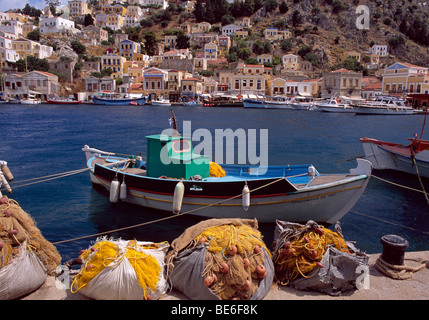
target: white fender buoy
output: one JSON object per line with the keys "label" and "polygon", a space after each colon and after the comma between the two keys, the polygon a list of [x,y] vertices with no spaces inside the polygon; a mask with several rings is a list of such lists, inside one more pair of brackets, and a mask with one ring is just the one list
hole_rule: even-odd
{"label": "white fender buoy", "polygon": [[119,182],[116,177],[111,183],[110,188],[110,192],[109,199],[111,203],[116,203],[118,202],[119,194]]}
{"label": "white fender buoy", "polygon": [[12,190],[7,180],[3,174],[3,173],[0,172],[0,179],[1,183],[0,185],[2,185],[7,192],[12,193]]}
{"label": "white fender buoy", "polygon": [[12,181],[14,178],[10,170],[7,165],[7,162],[5,161],[4,160],[1,164],[1,170],[5,177],[8,181]]}
{"label": "white fender buoy", "polygon": [[180,213],[182,205],[182,203],[184,195],[184,191],[185,187],[182,181],[179,181],[176,185],[175,187],[173,199],[173,213],[177,214]]}
{"label": "white fender buoy", "polygon": [[316,173],[316,171],[315,167],[311,165],[311,166],[308,167],[308,174],[310,177],[314,177]]}
{"label": "white fender buoy", "polygon": [[247,211],[249,209],[250,205],[250,191],[247,185],[248,184],[246,184],[243,189],[242,194],[242,205],[244,210]]}
{"label": "white fender buoy", "polygon": [[122,202],[123,201],[126,199],[127,195],[127,187],[125,181],[125,179],[124,179],[120,186],[120,189],[119,198]]}

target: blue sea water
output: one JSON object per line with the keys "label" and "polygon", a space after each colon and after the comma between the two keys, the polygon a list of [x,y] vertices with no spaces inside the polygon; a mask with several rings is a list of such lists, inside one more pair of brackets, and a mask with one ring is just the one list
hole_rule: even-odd
{"label": "blue sea water", "polygon": [[[146,154],[146,136],[159,133],[169,126],[170,108],[147,106],[107,106],[87,105],[71,106],[42,104],[33,106],[7,104],[0,106],[0,160],[6,160],[15,178],[12,195],[2,192],[15,200],[33,217],[45,237],[53,243],[152,221],[164,216],[160,213],[123,204],[112,207],[106,194],[93,188],[87,172],[18,188],[20,181],[85,168],[85,158],[81,149],[85,144],[98,149],[128,154]],[[265,110],[238,108],[218,108],[173,106],[181,132],[183,120],[191,120],[193,130],[204,128],[214,133],[216,129],[268,129],[268,143],[269,163],[273,165],[288,164],[313,164],[318,171],[335,173],[346,172],[357,164],[354,158],[363,156],[363,151],[359,138],[368,137],[405,144],[415,131],[420,135],[425,115],[397,116],[363,116],[305,111],[283,110]],[[429,206],[421,193],[397,187],[372,178],[366,190],[354,208],[340,221],[346,240],[355,241],[358,248],[369,253],[382,252],[380,238],[387,234],[400,235],[409,241],[411,251],[429,250]],[[109,234],[110,236],[149,241],[172,241],[188,227],[200,220],[190,216],[185,216]],[[86,249],[96,238],[93,237],[56,244],[64,261],[78,256],[81,249]],[[389,172],[373,172],[378,176],[415,188],[421,188],[418,179],[414,176]],[[275,224],[261,224],[260,229],[267,244],[271,244]],[[423,137],[429,140],[429,127]],[[428,180],[425,188],[429,189]]]}

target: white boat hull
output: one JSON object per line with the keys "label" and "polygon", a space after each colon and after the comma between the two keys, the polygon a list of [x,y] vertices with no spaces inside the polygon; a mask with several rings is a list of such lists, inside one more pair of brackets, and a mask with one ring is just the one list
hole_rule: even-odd
{"label": "white boat hull", "polygon": [[414,113],[414,110],[411,108],[393,108],[377,107],[358,106],[354,107],[354,109],[355,114],[370,115],[410,115]]}
{"label": "white boat hull", "polygon": [[[391,149],[389,151],[389,146],[383,146],[382,144],[369,141],[372,139],[361,139],[366,159],[372,163],[374,169],[379,170],[394,170],[416,175],[417,171],[412,157],[400,152],[396,152]],[[415,160],[419,174],[423,177],[429,178],[429,150],[425,150],[415,154]]]}
{"label": "white boat hull", "polygon": [[322,111],[326,112],[341,113],[355,113],[355,112],[354,108],[350,107],[343,107],[325,106],[319,106],[318,108]]}

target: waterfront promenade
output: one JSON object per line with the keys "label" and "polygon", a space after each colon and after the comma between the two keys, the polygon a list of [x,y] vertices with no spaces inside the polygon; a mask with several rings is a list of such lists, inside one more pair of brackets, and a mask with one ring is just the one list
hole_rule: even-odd
{"label": "waterfront promenade", "polygon": [[[347,292],[339,296],[332,296],[316,292],[302,291],[297,290],[287,287],[280,287],[273,283],[272,288],[264,300],[373,300],[429,300],[429,251],[418,251],[416,252],[405,252],[405,259],[422,259],[426,261],[426,267],[415,273],[411,279],[405,280],[396,280],[389,277],[378,271],[374,265],[380,254],[373,254],[369,255],[369,273],[370,275],[369,288]],[[20,299],[23,300],[90,300],[80,293],[73,294],[69,290],[61,289],[57,289],[55,283],[55,278],[49,276],[44,285],[34,292]],[[171,292],[162,296],[160,300],[189,300],[186,296],[176,290],[172,290]],[[416,266],[415,261],[405,260],[405,265]]]}

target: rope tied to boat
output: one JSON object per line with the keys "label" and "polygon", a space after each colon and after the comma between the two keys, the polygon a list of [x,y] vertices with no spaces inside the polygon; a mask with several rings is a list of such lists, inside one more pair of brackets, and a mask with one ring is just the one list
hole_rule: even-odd
{"label": "rope tied to boat", "polygon": [[[151,224],[160,222],[181,216],[193,213],[206,208],[219,205],[225,202],[233,200],[238,198],[242,196],[242,193],[241,193],[226,199],[220,200],[220,201],[203,206],[184,212],[176,214],[172,216],[165,217],[158,219],[129,226],[115,229],[107,231],[89,235],[79,237],[71,239],[58,241],[52,243],[55,245],[75,241],[84,239],[94,237],[105,235],[110,233],[122,231],[131,229]],[[249,191],[251,193],[281,181],[288,177],[282,177],[266,184],[258,187]]]}

